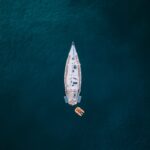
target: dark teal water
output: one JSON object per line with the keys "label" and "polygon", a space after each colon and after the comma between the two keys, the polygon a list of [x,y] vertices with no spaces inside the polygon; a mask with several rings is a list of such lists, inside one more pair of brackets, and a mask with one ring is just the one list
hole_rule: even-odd
{"label": "dark teal water", "polygon": [[[149,2],[145,0],[124,0],[122,1],[116,0],[37,0],[0,0],[0,150],[99,150],[150,150],[149,137],[150,133],[149,88],[149,47],[150,23]],[[80,118],[75,114],[73,108],[64,103],[64,82],[63,84],[65,62],[73,39],[76,45],[82,67],[82,72],[83,78],[82,83],[82,100],[80,105],[86,112],[84,117]]]}

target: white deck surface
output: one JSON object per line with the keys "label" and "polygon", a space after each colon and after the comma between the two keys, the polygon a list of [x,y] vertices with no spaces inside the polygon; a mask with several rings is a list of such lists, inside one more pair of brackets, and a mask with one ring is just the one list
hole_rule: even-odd
{"label": "white deck surface", "polygon": [[78,55],[76,51],[75,46],[76,45],[72,44],[67,60],[65,70],[65,75],[64,79],[65,85],[66,96],[68,97],[68,103],[72,101],[74,101],[71,103],[75,104],[77,103],[79,94],[81,89],[80,90],[81,86],[81,72],[80,63],[78,57]]}

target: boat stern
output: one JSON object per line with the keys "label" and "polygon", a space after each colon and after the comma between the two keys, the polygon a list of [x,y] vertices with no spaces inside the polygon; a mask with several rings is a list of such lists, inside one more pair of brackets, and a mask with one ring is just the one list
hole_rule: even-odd
{"label": "boat stern", "polygon": [[70,99],[66,96],[64,96],[65,102],[66,103],[67,103],[72,106],[76,105],[76,104],[81,102],[81,96],[77,96],[79,97],[77,99],[71,98]]}

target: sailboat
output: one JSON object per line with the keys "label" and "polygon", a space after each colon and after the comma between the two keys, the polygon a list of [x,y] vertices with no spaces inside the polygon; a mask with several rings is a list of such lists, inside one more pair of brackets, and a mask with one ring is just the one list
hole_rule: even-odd
{"label": "sailboat", "polygon": [[[71,46],[67,59],[65,67],[64,79],[65,91],[66,96],[64,96],[65,102],[72,106],[76,105],[81,102],[81,98],[80,94],[81,90],[81,66],[74,42],[72,42]],[[78,112],[82,112],[77,115],[84,113],[84,111],[79,107],[76,107],[79,109],[75,109],[76,114]],[[80,111],[77,111],[78,110]]]}

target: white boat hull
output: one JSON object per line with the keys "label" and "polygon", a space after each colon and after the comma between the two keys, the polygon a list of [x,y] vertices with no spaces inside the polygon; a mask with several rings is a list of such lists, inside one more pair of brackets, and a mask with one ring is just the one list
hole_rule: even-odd
{"label": "white boat hull", "polygon": [[74,43],[72,43],[70,51],[68,55],[67,61],[66,62],[64,78],[65,90],[66,96],[63,98],[65,98],[65,102],[72,106],[75,105],[81,101],[81,96],[79,96],[79,95],[81,91],[81,67],[76,49]]}

